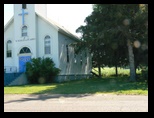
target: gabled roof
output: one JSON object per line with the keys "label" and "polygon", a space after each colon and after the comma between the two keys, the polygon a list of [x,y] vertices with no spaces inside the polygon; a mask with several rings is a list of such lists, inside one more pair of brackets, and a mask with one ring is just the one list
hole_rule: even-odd
{"label": "gabled roof", "polygon": [[[69,37],[75,39],[73,40],[79,41],[79,37],[78,37],[70,32],[66,29],[54,21],[48,18],[46,18],[42,16],[37,13],[36,14],[37,16],[41,18],[45,21],[50,25],[51,25],[55,28],[61,33]],[[4,27],[4,33],[10,25],[12,22],[13,24],[14,18],[14,16],[12,16],[12,17]]]}
{"label": "gabled roof", "polygon": [[11,17],[11,18],[4,27],[4,33],[10,25],[11,25],[11,22],[12,24],[14,20],[14,16]]}
{"label": "gabled roof", "polygon": [[54,27],[61,33],[68,36],[69,37],[70,37],[78,41],[79,41],[79,37],[77,37],[77,36],[73,34],[62,26],[56,22],[48,18],[46,18],[42,16],[37,13],[35,14],[37,15],[45,21]]}

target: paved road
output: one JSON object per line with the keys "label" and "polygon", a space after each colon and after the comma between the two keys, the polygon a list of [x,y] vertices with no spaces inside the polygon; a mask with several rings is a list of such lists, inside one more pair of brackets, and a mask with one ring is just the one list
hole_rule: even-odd
{"label": "paved road", "polygon": [[70,95],[56,94],[53,95],[49,94],[43,94],[31,95],[25,94],[21,95],[13,94],[7,94],[5,95],[4,96],[4,112],[148,112],[148,96],[138,95],[120,95],[102,94],[98,94],[92,95],[94,94],[68,94]]}

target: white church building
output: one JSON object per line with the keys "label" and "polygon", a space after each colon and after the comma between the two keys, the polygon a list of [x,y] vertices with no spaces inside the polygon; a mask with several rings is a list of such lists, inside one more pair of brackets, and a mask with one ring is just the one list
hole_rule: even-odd
{"label": "white church building", "polygon": [[47,18],[47,5],[45,4],[14,4],[14,14],[13,16],[4,27],[4,69],[6,73],[14,73],[19,72],[24,73],[26,69],[25,65],[27,61],[29,61],[33,58],[44,57],[44,58],[48,57],[52,58],[57,68],[61,69],[60,75],[76,75],[89,74],[91,70],[92,67],[91,58],[90,54],[86,51],[83,51],[78,54],[75,54],[73,46],[70,46],[70,44],[80,40],[79,39],[79,38],[61,26],[57,23]]}

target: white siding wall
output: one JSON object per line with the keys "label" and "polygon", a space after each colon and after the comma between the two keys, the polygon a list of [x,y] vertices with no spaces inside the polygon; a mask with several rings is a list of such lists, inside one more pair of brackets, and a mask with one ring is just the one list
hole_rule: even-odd
{"label": "white siding wall", "polygon": [[80,52],[77,56],[76,54],[76,62],[75,64],[74,52],[74,48],[70,46],[69,47],[69,63],[67,63],[67,56],[66,45],[69,44],[73,43],[74,41],[68,37],[60,33],[58,34],[59,40],[59,55],[60,63],[59,67],[61,70],[61,71],[60,75],[64,75],[79,74],[89,74],[89,73],[91,70],[91,59],[89,54],[87,52],[87,57],[85,57],[85,53],[83,50],[82,55],[82,65],[80,61],[81,59]]}
{"label": "white siding wall", "polygon": [[[43,20],[39,17],[37,17],[37,29],[38,31],[37,36],[38,42],[37,42],[38,44],[37,49],[39,53],[38,52],[38,57],[51,57],[56,65],[56,67],[59,67],[59,63],[58,50],[58,34],[57,29],[56,29],[51,25],[50,25],[45,21]],[[49,35],[51,38],[51,54],[45,55],[44,50],[44,39],[46,35]]]}
{"label": "white siding wall", "polygon": [[[4,33],[4,66],[15,66],[14,61],[14,59],[13,58],[15,57],[14,48],[15,50],[14,43],[14,39],[15,41],[14,36],[14,31],[13,33],[14,27],[14,23],[11,23],[7,29]],[[7,52],[6,47],[6,45],[8,40],[11,40],[12,42],[12,57],[11,58],[7,58],[6,55],[6,50]]]}

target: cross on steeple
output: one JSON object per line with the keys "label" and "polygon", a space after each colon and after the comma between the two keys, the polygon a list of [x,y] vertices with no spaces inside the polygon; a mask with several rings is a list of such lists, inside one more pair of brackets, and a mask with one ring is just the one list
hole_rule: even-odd
{"label": "cross on steeple", "polygon": [[21,15],[22,17],[22,25],[24,25],[24,15],[27,15],[28,13],[27,11],[26,13],[22,7],[22,13],[18,15]]}

